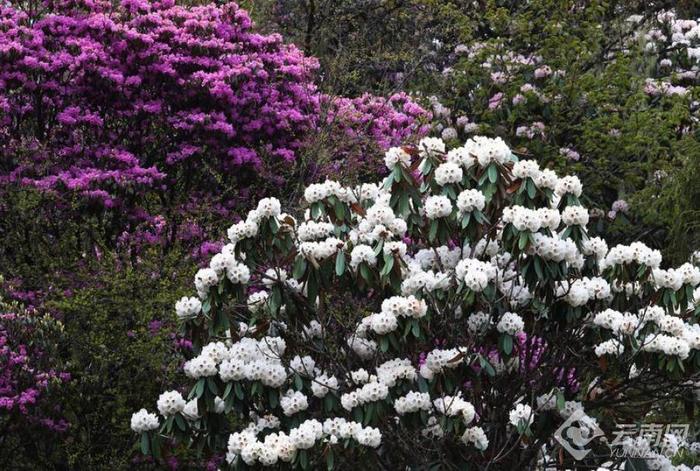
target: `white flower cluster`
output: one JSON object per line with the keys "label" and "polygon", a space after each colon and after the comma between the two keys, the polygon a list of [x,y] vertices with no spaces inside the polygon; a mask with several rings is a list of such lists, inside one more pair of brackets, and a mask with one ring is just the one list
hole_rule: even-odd
{"label": "white flower cluster", "polygon": [[180,412],[182,412],[185,406],[185,402],[181,394],[176,391],[169,391],[161,394],[157,402],[157,408],[161,415],[167,418]]}
{"label": "white flower cluster", "polygon": [[299,245],[299,251],[305,258],[320,261],[324,260],[334,255],[345,247],[345,243],[339,239],[334,237],[330,237],[322,241],[310,241],[304,242]]}
{"label": "white flower cluster", "polygon": [[461,192],[458,196],[456,205],[461,213],[468,213],[474,211],[481,211],[484,209],[486,202],[484,194],[478,190],[473,189],[469,189]]}
{"label": "white flower cluster", "polygon": [[350,265],[353,269],[357,269],[357,268],[361,263],[365,263],[371,267],[375,266],[377,262],[376,255],[371,247],[367,245],[358,245],[353,248],[351,254],[351,258]]}
{"label": "white flower cluster", "polygon": [[463,176],[463,170],[458,164],[449,162],[445,162],[438,167],[435,172],[435,180],[438,185],[443,186],[448,184],[452,184],[461,183]]}
{"label": "white flower cluster", "polygon": [[455,268],[455,274],[458,281],[462,281],[471,291],[479,292],[483,291],[489,283],[495,280],[497,276],[497,268],[490,263],[468,258],[460,261]]}
{"label": "white flower cluster", "polygon": [[192,297],[184,297],[176,302],[176,314],[179,320],[185,320],[193,318],[197,316],[201,311],[202,306],[201,302],[198,298]]}
{"label": "white flower cluster", "polygon": [[[609,330],[616,335],[630,335],[635,337],[645,351],[662,353],[669,356],[676,356],[683,360],[688,357],[691,350],[700,348],[700,324],[689,324],[679,317],[672,315],[667,315],[661,306],[650,306],[639,310],[637,314],[627,312],[623,313],[611,309],[607,309],[596,314],[593,318],[592,323],[601,328]],[[595,350],[596,355],[612,354],[621,355],[624,351],[622,344],[616,339],[611,339],[597,346]],[[643,338],[639,338],[642,328],[649,324],[655,325],[656,329]]]}
{"label": "white flower cluster", "polygon": [[476,159],[480,166],[485,167],[492,163],[505,164],[513,159],[513,155],[507,144],[499,137],[495,138],[491,138],[480,136],[476,136],[468,140],[463,147],[466,153],[472,155],[476,156]]}
{"label": "white flower cluster", "polygon": [[621,265],[635,263],[653,268],[658,268],[662,261],[662,254],[657,250],[651,249],[641,242],[635,242],[630,245],[617,245],[611,248],[606,256],[601,262],[601,269],[617,265]]}
{"label": "white flower cluster", "polygon": [[538,163],[534,160],[522,160],[515,163],[512,169],[512,173],[514,177],[522,179],[530,178],[534,181],[539,177],[540,173],[540,168]]}
{"label": "white flower cluster", "polygon": [[489,444],[489,441],[484,431],[481,427],[476,426],[467,429],[464,433],[461,438],[462,442],[466,445],[473,444],[476,449],[483,451],[487,449]]}
{"label": "white flower cluster", "polygon": [[341,396],[341,406],[348,411],[351,411],[355,407],[385,399],[389,393],[389,389],[387,385],[378,381],[373,381],[365,384],[359,389],[346,393]]}
{"label": "white flower cluster", "polygon": [[437,398],[433,401],[433,404],[438,413],[448,416],[456,416],[461,415],[465,425],[469,424],[473,421],[476,414],[475,409],[472,404],[462,398],[461,391],[457,395],[453,396],[448,395]]}
{"label": "white flower cluster", "polygon": [[352,203],[356,202],[356,199],[353,193],[350,189],[342,187],[337,181],[327,180],[323,183],[309,185],[306,189],[304,195],[306,201],[310,204],[318,202],[335,195],[341,202]]}
{"label": "white flower cluster", "polygon": [[425,214],[429,219],[433,220],[450,216],[453,210],[452,203],[450,199],[446,196],[440,195],[434,195],[427,198],[424,204]]}
{"label": "white flower cluster", "polygon": [[435,349],[428,353],[426,357],[425,362],[420,368],[420,375],[426,379],[431,380],[436,373],[441,373],[443,370],[457,368],[462,362],[463,354],[463,350],[458,348],[452,349]]}
{"label": "white flower cluster", "polygon": [[505,312],[501,317],[496,327],[499,332],[504,333],[511,335],[515,335],[518,333],[523,332],[524,328],[524,323],[521,317],[517,314],[510,312]]}
{"label": "white flower cluster", "polygon": [[410,167],[411,161],[411,156],[405,151],[399,147],[393,147],[385,152],[384,162],[387,168],[391,171],[398,163],[405,167]]}
{"label": "white flower cluster", "polygon": [[578,177],[574,176],[566,176],[561,178],[556,181],[555,190],[556,194],[561,197],[565,195],[570,194],[576,197],[580,197],[583,191],[583,187]]}
{"label": "white flower cluster", "polygon": [[599,344],[595,348],[595,352],[596,356],[600,357],[606,355],[613,355],[618,356],[624,354],[624,346],[619,340],[615,339],[610,339]]}
{"label": "white flower cluster", "polygon": [[259,340],[249,338],[243,338],[228,349],[227,355],[223,356],[218,367],[219,375],[224,382],[247,380],[252,381],[258,381],[267,386],[277,388],[283,385],[288,376],[287,372],[280,359],[286,349],[286,345],[283,339],[279,337],[265,337]]}
{"label": "white flower cluster", "polygon": [[539,233],[533,234],[534,244],[534,250],[537,255],[548,261],[560,262],[565,261],[576,268],[580,268],[585,261],[582,255],[578,250],[576,244],[570,239],[561,239],[557,237],[550,237]]}
{"label": "white flower cluster", "polygon": [[663,270],[659,268],[654,268],[651,275],[654,283],[657,288],[668,288],[677,291],[685,284],[695,288],[700,282],[700,269],[689,263],[687,263],[675,269]]}
{"label": "white flower cluster", "polygon": [[562,211],[561,216],[561,221],[567,226],[586,226],[589,221],[589,213],[587,209],[582,206],[577,205],[575,206],[568,206]]}
{"label": "white flower cluster", "polygon": [[398,326],[398,317],[419,319],[426,315],[427,311],[427,305],[424,300],[420,300],[411,295],[407,297],[395,296],[387,299],[382,302],[382,308],[380,313],[377,313],[364,317],[356,329],[356,335],[362,337],[366,336],[368,329],[379,335],[385,335],[395,330]]}
{"label": "white flower cluster", "polygon": [[308,408],[308,399],[302,392],[298,391],[288,390],[280,399],[280,405],[285,416],[291,416]]}
{"label": "white flower cluster", "polygon": [[688,358],[690,351],[690,346],[684,339],[662,334],[655,334],[644,340],[642,347],[643,350],[651,352],[660,352],[670,356],[676,356],[682,360]]}
{"label": "white flower cluster", "polygon": [[335,226],[329,222],[318,222],[312,220],[306,221],[300,224],[297,230],[298,239],[303,242],[312,241],[320,239],[325,239],[329,236],[334,233]]}
{"label": "white flower cluster", "polygon": [[427,411],[431,409],[431,399],[429,394],[413,391],[411,391],[404,396],[397,398],[394,402],[394,407],[398,415],[403,415],[423,410]]}
{"label": "white flower cluster", "polygon": [[425,137],[420,140],[418,145],[419,155],[424,158],[429,155],[444,153],[446,149],[445,144],[442,139],[438,138],[429,137]]}
{"label": "white flower cluster", "polygon": [[142,409],[132,415],[131,420],[131,428],[134,432],[139,433],[145,432],[159,428],[159,421],[157,415],[153,413],[149,413],[146,409]]}
{"label": "white flower cluster", "polygon": [[612,292],[610,284],[604,279],[599,277],[583,277],[583,278],[571,281],[562,282],[557,285],[556,292],[557,297],[561,298],[566,302],[573,307],[583,306],[591,300],[604,300],[610,298]]}
{"label": "white flower cluster", "polygon": [[317,375],[311,383],[311,388],[312,392],[315,397],[322,398],[326,396],[330,390],[337,390],[339,385],[338,380],[335,376],[325,374]]}
{"label": "white flower cluster", "polygon": [[533,423],[534,419],[534,414],[531,407],[525,404],[519,403],[516,407],[509,412],[509,422],[513,425],[517,427],[521,426],[528,427]]}
{"label": "white flower cluster", "polygon": [[391,195],[387,193],[382,193],[370,208],[368,208],[364,217],[358,216],[358,221],[357,228],[352,230],[349,234],[349,239],[355,244],[359,242],[371,244],[380,240],[388,240],[403,237],[407,229],[407,225],[404,220],[396,216],[388,203],[388,199]]}
{"label": "white flower cluster", "polygon": [[312,448],[317,442],[325,437],[329,437],[332,443],[338,440],[353,439],[361,445],[373,448],[378,447],[381,443],[381,433],[378,429],[370,427],[362,427],[360,423],[347,421],[342,418],[329,418],[322,423],[314,419],[307,420],[291,430],[288,435],[282,431],[271,433],[265,436],[263,441],[258,440],[254,429],[247,429],[230,435],[228,442],[227,462],[231,463],[239,456],[249,466],[256,464],[263,466],[272,466],[280,462],[291,463],[298,451]]}

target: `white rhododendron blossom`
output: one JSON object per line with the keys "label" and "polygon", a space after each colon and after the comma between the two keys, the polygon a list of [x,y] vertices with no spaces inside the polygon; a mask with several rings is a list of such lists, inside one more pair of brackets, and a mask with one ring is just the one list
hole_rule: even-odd
{"label": "white rhododendron blossom", "polygon": [[148,431],[153,430],[159,427],[159,420],[157,415],[153,413],[149,413],[146,409],[142,409],[132,415],[131,420],[131,428],[135,433],[140,433]]}
{"label": "white rhododendron blossom", "polygon": [[533,423],[534,419],[533,410],[529,405],[523,404],[517,404],[517,406],[509,412],[509,422],[513,425],[517,427],[529,427]]}
{"label": "white rhododendron blossom", "polygon": [[[346,186],[330,180],[307,187],[300,207],[285,212],[276,198],[264,198],[244,219],[228,228],[229,243],[194,278],[195,297],[184,297],[175,304],[175,316],[194,345],[182,366],[189,385],[164,393],[156,400],[159,417],[142,409],[134,414],[130,425],[153,455],[163,446],[179,443],[226,459],[221,468],[330,469],[349,462],[370,469],[429,468],[448,455],[457,469],[529,469],[543,455],[569,458],[553,435],[563,422],[576,413],[583,431],[592,432],[613,402],[634,413],[636,401],[647,402],[651,394],[692,397],[700,387],[700,327],[697,320],[700,270],[692,261],[675,268],[664,262],[660,252],[639,242],[611,246],[588,222],[597,216],[582,204],[582,183],[574,176],[559,177],[533,160],[518,160],[503,140],[476,136],[457,149],[448,149],[440,138],[424,138],[416,147],[392,148],[384,156],[389,175],[381,182]],[[679,450],[683,445],[666,438],[667,449]],[[564,466],[572,470],[578,465],[568,460]]]}

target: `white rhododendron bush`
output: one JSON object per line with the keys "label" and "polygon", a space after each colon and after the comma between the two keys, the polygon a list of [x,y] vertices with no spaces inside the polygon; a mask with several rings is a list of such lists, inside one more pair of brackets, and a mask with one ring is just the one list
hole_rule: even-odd
{"label": "white rhododendron bush", "polygon": [[[183,365],[190,384],[157,397],[157,414],[141,410],[131,420],[144,452],[162,460],[174,446],[188,446],[207,456],[225,455],[221,468],[344,469],[360,465],[372,469],[520,469],[549,464],[572,467],[574,460],[553,437],[558,427],[576,412],[582,433],[617,422],[638,423],[653,411],[649,403],[692,402],[699,386],[700,331],[693,299],[700,297],[700,270],[690,262],[674,269],[666,267],[660,253],[638,242],[611,247],[586,231],[590,212],[582,204],[582,186],[575,176],[560,177],[531,160],[519,160],[502,140],[477,137],[450,151],[440,139],[426,138],[415,148],[392,148],[384,156],[390,175],[381,182],[348,187],[332,180],[307,187],[303,204],[284,213],[278,200],[269,197],[228,230],[229,242],[195,278],[196,296],[181,299],[175,310],[194,346],[194,356]],[[652,451],[651,469],[668,469],[683,443]],[[624,459],[595,452],[577,464],[617,463]],[[627,440],[626,450],[654,446],[641,440]]]}

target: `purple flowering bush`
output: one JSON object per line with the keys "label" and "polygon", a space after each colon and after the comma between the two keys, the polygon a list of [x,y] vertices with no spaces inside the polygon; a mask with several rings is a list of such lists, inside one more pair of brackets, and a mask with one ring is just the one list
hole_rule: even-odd
{"label": "purple flowering bush", "polygon": [[[174,2],[126,1],[112,5],[108,2],[61,2],[42,4],[38,9],[26,10],[18,3],[3,4],[0,28],[0,133],[5,157],[0,170],[2,186],[33,188],[48,196],[52,220],[71,219],[83,225],[92,217],[99,219],[89,237],[100,237],[110,246],[202,241],[208,213],[235,215],[235,209],[262,188],[279,193],[297,179],[308,177],[298,173],[303,149],[323,128],[330,128],[333,141],[348,139],[347,151],[333,157],[348,160],[369,158],[369,147],[375,153],[425,130],[418,121],[427,114],[403,94],[388,99],[366,96],[353,100],[322,95],[314,83],[318,63],[276,34],[257,34],[247,13],[232,2],[221,6],[178,6]],[[327,103],[327,115],[320,110]]]}
{"label": "purple flowering bush", "polygon": [[248,14],[232,3],[222,6],[182,7],[170,2],[133,1],[111,6],[109,2],[86,3],[60,2],[38,11],[28,12],[13,4],[2,5],[0,91],[0,132],[4,141],[3,184],[15,183],[55,195],[55,204],[67,211],[78,209],[82,215],[98,213],[112,238],[141,223],[158,226],[156,204],[168,213],[195,204],[205,204],[214,191],[232,187],[245,191],[275,161],[293,161],[305,135],[314,126],[320,100],[312,80],[318,63],[275,35],[254,34]]}
{"label": "purple flowering bush", "polygon": [[0,299],[0,433],[2,444],[0,448],[0,465],[5,469],[11,469],[16,452],[32,453],[45,459],[57,453],[57,444],[51,441],[61,439],[70,426],[64,415],[62,405],[67,384],[71,379],[71,374],[64,370],[57,356],[60,344],[64,339],[63,325],[48,315],[40,316],[35,312],[26,311],[18,305],[11,305]]}

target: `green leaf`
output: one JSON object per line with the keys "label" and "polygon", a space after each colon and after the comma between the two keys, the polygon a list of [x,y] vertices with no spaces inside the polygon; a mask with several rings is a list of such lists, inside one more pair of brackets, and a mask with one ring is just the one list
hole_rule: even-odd
{"label": "green leaf", "polygon": [[329,471],[333,470],[334,466],[334,455],[332,449],[329,449],[329,450],[326,457],[327,470]]}
{"label": "green leaf", "polygon": [[544,274],[542,269],[541,262],[539,257],[535,257],[534,262],[535,269],[538,279],[543,280],[544,278]]}
{"label": "green leaf", "polygon": [[380,350],[383,352],[387,352],[388,350],[389,344],[389,340],[387,336],[382,336],[380,339]]}
{"label": "green leaf", "polygon": [[145,455],[149,455],[150,445],[149,437],[147,432],[143,432],[141,435],[140,444],[141,452]]}
{"label": "green leaf", "polygon": [[370,424],[374,415],[375,411],[375,407],[374,403],[369,403],[365,409],[364,414],[364,423],[365,425]]}
{"label": "green leaf", "polygon": [[438,228],[438,221],[434,219],[431,223],[429,231],[429,241],[431,241],[435,240],[437,234]]}
{"label": "green leaf", "polygon": [[337,276],[341,276],[344,274],[345,270],[346,263],[345,262],[345,255],[344,251],[340,250],[339,250],[336,256],[335,267],[335,271]]}
{"label": "green leaf", "polygon": [[512,353],[513,347],[513,340],[511,336],[507,334],[503,334],[501,337],[501,344],[502,350],[506,355],[510,355]]}
{"label": "green leaf", "polygon": [[313,270],[309,275],[307,282],[307,298],[310,304],[314,305],[315,302],[318,295],[318,284],[316,274]]}
{"label": "green leaf", "polygon": [[536,195],[536,188],[534,182],[530,179],[528,177],[527,184],[527,189],[528,195],[530,199],[534,199]]}
{"label": "green leaf", "polygon": [[176,415],[175,416],[175,422],[177,426],[181,431],[185,432],[187,429],[187,425],[182,415],[178,414]]}
{"label": "green leaf", "polygon": [[521,251],[525,249],[527,245],[529,238],[529,233],[526,231],[524,231],[520,233],[519,238],[518,247]]}
{"label": "green leaf", "polygon": [[334,205],[334,209],[335,213],[337,219],[341,221],[345,218],[345,205],[341,201],[336,199],[336,201]]}
{"label": "green leaf", "polygon": [[356,406],[353,410],[353,417],[356,422],[361,423],[363,422],[363,413],[361,408]]}
{"label": "green leaf", "polygon": [[225,388],[224,393],[222,397],[222,400],[226,400],[233,389],[233,383],[228,383]]}
{"label": "green leaf", "polygon": [[153,457],[157,459],[160,459],[161,455],[161,451],[160,440],[159,435],[155,432],[151,438],[151,448]]}
{"label": "green leaf", "polygon": [[309,464],[308,459],[308,455],[306,451],[307,450],[303,450],[299,452],[299,459],[302,469],[308,469]]}
{"label": "green leaf", "polygon": [[293,273],[293,277],[298,280],[302,278],[306,270],[307,265],[307,261],[301,256],[297,256],[294,264]]}
{"label": "green leaf", "polygon": [[564,409],[565,405],[565,399],[564,395],[562,391],[558,391],[556,395],[556,405],[558,410],[560,411]]}
{"label": "green leaf", "polygon": [[487,360],[482,356],[480,356],[479,359],[481,367],[485,370],[489,376],[495,376],[495,370],[488,360]]}
{"label": "green leaf", "polygon": [[401,350],[400,349],[400,345],[393,332],[392,332],[388,334],[389,341],[392,347],[397,351]]}
{"label": "green leaf", "polygon": [[421,376],[419,376],[417,381],[418,383],[419,391],[423,393],[425,393],[429,391],[429,385],[427,381]]}
{"label": "green leaf", "polygon": [[206,379],[204,378],[200,378],[197,383],[195,387],[195,396],[196,398],[200,398],[202,396],[204,392]]}
{"label": "green leaf", "polygon": [[360,270],[360,274],[364,280],[368,283],[372,282],[371,281],[371,274],[368,265],[364,262],[363,261],[360,265],[359,270]]}
{"label": "green leaf", "polygon": [[420,325],[418,321],[417,320],[413,320],[412,326],[411,331],[412,329],[412,333],[416,338],[420,338]]}
{"label": "green leaf", "polygon": [[495,164],[491,163],[493,164],[490,164],[487,170],[488,176],[490,182],[495,184],[497,180],[498,174],[498,172]]}
{"label": "green leaf", "polygon": [[393,268],[394,264],[394,260],[393,256],[390,254],[384,257],[385,263],[380,274],[383,277],[389,274]]}
{"label": "green leaf", "polygon": [[279,286],[275,285],[272,289],[269,304],[271,312],[275,315],[278,313],[283,301],[282,296],[282,292]]}
{"label": "green leaf", "polygon": [[461,226],[462,228],[466,228],[469,224],[471,216],[471,213],[465,213],[461,221]]}
{"label": "green leaf", "polygon": [[207,377],[207,384],[208,388],[210,391],[214,396],[218,396],[219,393],[218,388],[215,381],[213,377],[209,377],[208,379]]}
{"label": "green leaf", "polygon": [[270,407],[274,409],[278,406],[279,402],[279,393],[277,390],[273,389],[269,389],[268,394],[268,398]]}
{"label": "green leaf", "polygon": [[243,400],[245,396],[242,386],[241,387],[240,383],[235,383],[234,387],[234,391],[236,396],[239,400]]}

